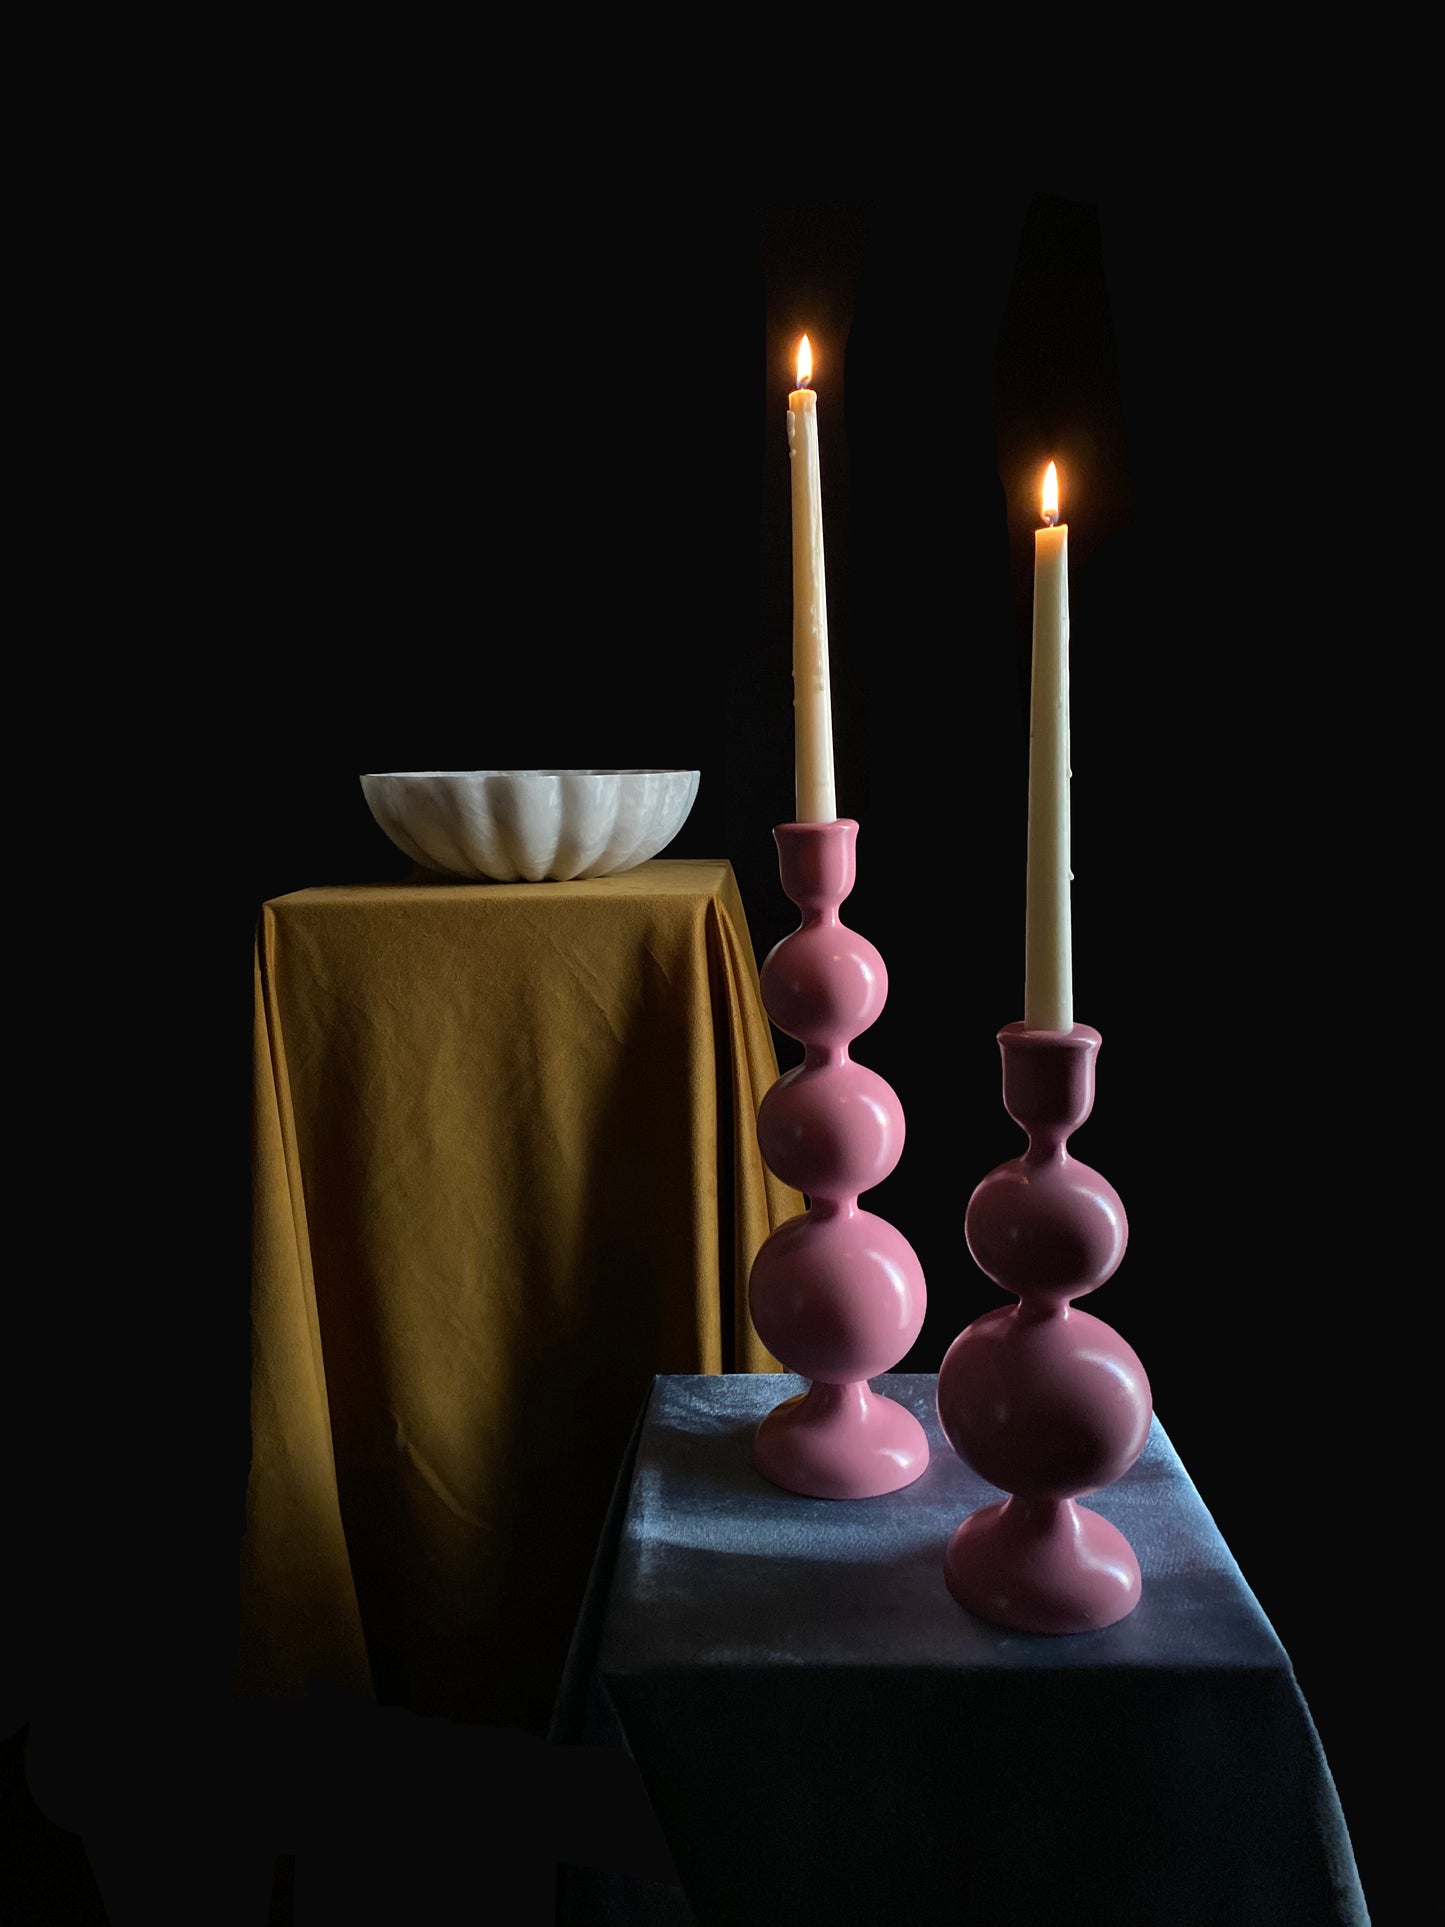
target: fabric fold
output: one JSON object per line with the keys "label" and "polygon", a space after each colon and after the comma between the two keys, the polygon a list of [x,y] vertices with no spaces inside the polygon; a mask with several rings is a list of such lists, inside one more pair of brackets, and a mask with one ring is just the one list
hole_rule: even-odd
{"label": "fabric fold", "polygon": [[274,981],[275,921],[267,906],[258,923],[254,970],[252,1157],[252,1358],[251,1457],[241,1575],[241,1637],[237,1683],[241,1696],[298,1697],[311,1678],[369,1695],[372,1679],[341,1516],[303,1186]]}

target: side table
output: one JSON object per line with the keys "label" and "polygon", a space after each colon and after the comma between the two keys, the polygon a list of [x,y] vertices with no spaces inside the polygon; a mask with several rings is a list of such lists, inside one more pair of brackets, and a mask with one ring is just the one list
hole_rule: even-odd
{"label": "side table", "polygon": [[943,1552],[960,1516],[999,1496],[946,1448],[937,1422],[933,1375],[886,1374],[875,1383],[923,1422],[934,1454],[922,1478],[886,1499],[811,1500],[771,1488],[751,1466],[752,1431],[780,1394],[777,1379],[659,1375],[624,1465],[554,1716],[553,1738],[625,1747],[636,1762],[673,1856],[680,1887],[566,1866],[560,1884],[560,1927],[741,1927],[886,1922],[895,1927],[1366,1927],[1368,1916],[1334,1782],[1288,1658],[1157,1419],[1141,1457],[1118,1482],[1087,1501],[1127,1533],[1145,1576],[1141,1605],[1118,1625],[1076,1636],[1024,1636],[984,1623],[957,1605],[943,1583]]}
{"label": "side table", "polygon": [[655,860],[618,876],[573,883],[470,885],[424,881],[301,890],[262,907],[256,949],[252,1428],[237,1689],[243,1697],[299,1697],[313,1679],[422,1714],[544,1730],[615,1471],[641,1399],[657,1371],[776,1373],[748,1320],[745,1285],[755,1249],[803,1201],[764,1168],[756,1144],[756,1106],[778,1070],[741,899],[728,862]]}

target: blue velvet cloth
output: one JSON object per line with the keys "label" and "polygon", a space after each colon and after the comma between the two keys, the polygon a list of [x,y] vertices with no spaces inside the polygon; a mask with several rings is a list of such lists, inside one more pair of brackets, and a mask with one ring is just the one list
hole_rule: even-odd
{"label": "blue velvet cloth", "polygon": [[938,1428],[932,1374],[891,1374],[872,1382],[921,1418],[933,1452],[927,1473],[903,1492],[864,1501],[811,1500],[774,1489],[751,1467],[751,1437],[765,1412],[806,1383],[784,1375],[657,1377],[621,1474],[558,1699],[553,1738],[624,1746],[636,1761],[673,1855],[680,1887],[566,1867],[558,1889],[562,1927],[809,1927],[905,1927],[1363,1927],[1369,1920],[1333,1779],[1287,1656],[1157,1419],[1137,1465],[1087,1502],[1123,1530],[1139,1558],[1145,1590],[1137,1610],[1113,1628],[1065,1638],[1018,1635],[973,1618],[946,1592],[941,1563],[950,1534],[967,1513],[1000,1497],[952,1453]]}

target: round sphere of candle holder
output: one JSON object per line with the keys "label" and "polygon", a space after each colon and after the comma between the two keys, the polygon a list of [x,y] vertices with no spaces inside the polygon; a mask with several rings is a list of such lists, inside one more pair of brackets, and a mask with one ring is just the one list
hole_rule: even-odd
{"label": "round sphere of candle holder", "polygon": [[896,1366],[920,1333],[926,1309],[926,1284],[918,1256],[896,1227],[858,1205],[859,1195],[891,1174],[903,1150],[905,1121],[897,1095],[883,1078],[850,1058],[848,1045],[878,1018],[889,990],[886,968],[875,946],[842,923],[838,909],[855,884],[857,821],[844,818],[829,822],[780,824],[774,831],[783,890],[802,912],[801,924],[770,951],[759,970],[763,1005],[778,1028],[804,1045],[804,1060],[772,1085],[760,1105],[757,1129],[761,1155],[775,1175],[804,1194],[809,1208],[778,1227],[757,1252],[749,1279],[749,1307],[757,1333],[778,1361],[812,1381],[806,1391],[779,1404],[762,1422],[754,1438],[754,1466],[782,1489],[822,1498],[872,1497],[904,1487],[923,1474],[930,1457],[926,1434],[911,1411],[872,1390],[867,1380]]}
{"label": "round sphere of candle holder", "polygon": [[1072,1304],[1111,1277],[1125,1254],[1128,1221],[1117,1193],[1101,1175],[1069,1154],[1066,1141],[1092,1112],[1099,1031],[1077,1023],[1068,1031],[1032,1031],[1013,1023],[999,1032],[1005,1108],[1029,1139],[1027,1151],[993,1170],[975,1189],[965,1212],[965,1240],[978,1267],[1019,1302],[981,1315],[952,1342],[938,1373],[936,1398],[940,1424],[953,1450],[984,1479],[1010,1496],[969,1515],[952,1535],[945,1557],[945,1580],[956,1601],[985,1620],[1028,1633],[1063,1634],[1098,1629],[1126,1617],[1142,1596],[1138,1558],[1116,1526],[1075,1501],[1112,1483],[1135,1463],[1153,1420],[1150,1387],[1137,1355],[1108,1325]]}

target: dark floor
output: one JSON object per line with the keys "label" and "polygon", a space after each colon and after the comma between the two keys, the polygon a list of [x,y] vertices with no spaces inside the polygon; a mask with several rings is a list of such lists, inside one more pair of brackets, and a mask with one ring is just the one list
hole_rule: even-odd
{"label": "dark floor", "polygon": [[0,1927],[293,1927],[366,1927],[415,1922],[437,1927],[551,1927],[559,1861],[657,1874],[660,1836],[632,1762],[597,1747],[555,1747],[519,1729],[465,1725],[339,1698],[230,1710],[220,1723],[116,1728],[41,1720],[10,1733],[0,1749]]}
{"label": "dark floor", "polygon": [[51,1821],[40,1811],[25,1781],[25,1751],[28,1727],[23,1726],[0,1742],[0,1883],[0,1919],[6,1927],[111,1927],[80,1837]]}

